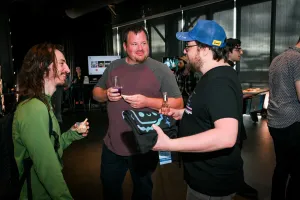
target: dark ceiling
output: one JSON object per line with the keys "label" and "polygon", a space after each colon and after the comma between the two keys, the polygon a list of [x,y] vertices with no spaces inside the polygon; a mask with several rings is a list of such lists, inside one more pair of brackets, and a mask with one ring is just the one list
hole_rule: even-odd
{"label": "dark ceiling", "polygon": [[2,2],[6,2],[9,6],[10,11],[13,13],[18,14],[20,7],[23,13],[25,9],[26,12],[32,14],[36,16],[67,16],[73,19],[85,15],[94,11],[98,11],[102,9],[109,10],[113,18],[120,14],[122,18],[126,18],[130,15],[137,15],[138,18],[142,17],[142,13],[145,13],[146,15],[157,14],[157,12],[163,12],[168,10],[186,6],[204,1],[210,1],[208,0],[193,0],[177,1],[167,0],[163,1],[159,0],[138,0],[140,1],[132,0],[0,0]]}
{"label": "dark ceiling", "polygon": [[114,6],[125,0],[5,0],[11,13],[18,14],[14,12],[18,12],[22,9],[27,9],[28,13],[38,16],[63,16],[65,15],[71,18],[76,18],[97,10],[105,8],[111,11],[114,16]]}
{"label": "dark ceiling", "polygon": [[[111,25],[119,24],[164,12],[206,1],[211,1],[209,0],[186,0],[179,2],[180,1],[166,0],[162,1],[158,0],[84,0],[0,0],[0,3],[7,2],[10,17],[19,20],[24,20],[22,18],[34,19],[28,21],[41,21],[45,19],[52,19],[61,20],[77,19],[82,21],[87,18],[89,21],[93,21],[98,23],[113,24]],[[230,2],[234,0],[226,0]]]}

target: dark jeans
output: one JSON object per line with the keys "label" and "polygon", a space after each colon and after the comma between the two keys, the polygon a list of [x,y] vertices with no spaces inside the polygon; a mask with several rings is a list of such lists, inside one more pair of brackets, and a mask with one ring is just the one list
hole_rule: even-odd
{"label": "dark jeans", "polygon": [[269,127],[269,131],[273,139],[276,157],[276,168],[275,166],[272,182],[272,191],[271,200],[292,200],[299,199],[299,195],[300,173],[300,122],[297,122],[285,128],[275,128]]}
{"label": "dark jeans", "polygon": [[83,85],[74,85],[72,89],[72,96],[75,101],[84,101],[84,90]]}
{"label": "dark jeans", "polygon": [[114,153],[107,148],[105,144],[103,144],[102,152],[101,165],[101,179],[103,187],[103,194],[104,200],[122,200],[122,185],[127,171],[129,168],[134,187],[133,189],[132,200],[152,200],[152,191],[153,185],[151,176],[156,168],[158,161],[158,153],[151,151],[145,154],[141,154],[132,156],[120,156]]}

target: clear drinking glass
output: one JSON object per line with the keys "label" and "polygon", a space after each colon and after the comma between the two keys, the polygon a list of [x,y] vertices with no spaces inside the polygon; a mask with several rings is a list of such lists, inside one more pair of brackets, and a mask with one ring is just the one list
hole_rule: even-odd
{"label": "clear drinking glass", "polygon": [[121,84],[120,79],[118,76],[114,76],[112,82],[113,85],[111,86],[115,89],[117,89],[119,90],[115,93],[120,93],[121,95],[121,91],[123,87]]}
{"label": "clear drinking glass", "polygon": [[170,113],[170,108],[168,102],[168,97],[167,92],[163,92],[163,101],[161,109],[162,113],[167,114],[169,111]]}

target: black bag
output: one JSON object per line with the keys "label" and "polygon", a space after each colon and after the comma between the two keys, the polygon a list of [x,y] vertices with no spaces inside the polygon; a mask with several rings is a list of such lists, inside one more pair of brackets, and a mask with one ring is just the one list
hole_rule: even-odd
{"label": "black bag", "polygon": [[137,149],[142,153],[146,153],[150,151],[157,142],[157,135],[156,131],[152,127],[152,125],[155,124],[161,128],[170,138],[177,138],[177,131],[176,120],[173,118],[159,113],[155,111],[143,111],[127,110],[122,112],[123,118],[132,129],[137,143]]}
{"label": "black bag", "polygon": [[[14,117],[14,113],[16,109],[16,104],[11,112],[1,118],[0,119],[0,199],[6,199],[15,200],[19,199],[20,193],[23,185],[26,179],[27,185],[27,191],[28,199],[31,200],[32,198],[31,184],[30,175],[30,170],[33,164],[30,158],[23,160],[24,168],[24,173],[20,179],[16,162],[14,156],[14,149],[12,135],[12,125]],[[57,134],[52,131],[53,127],[52,120],[49,112],[48,111],[49,119],[49,135],[54,136],[55,140],[58,140]],[[58,147],[55,147],[55,151],[57,152]]]}

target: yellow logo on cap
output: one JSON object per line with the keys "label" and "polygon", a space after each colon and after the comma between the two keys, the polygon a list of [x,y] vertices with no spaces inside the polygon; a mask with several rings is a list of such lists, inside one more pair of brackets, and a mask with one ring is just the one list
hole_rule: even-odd
{"label": "yellow logo on cap", "polygon": [[213,40],[213,43],[212,44],[216,46],[221,46],[222,42],[218,40]]}

